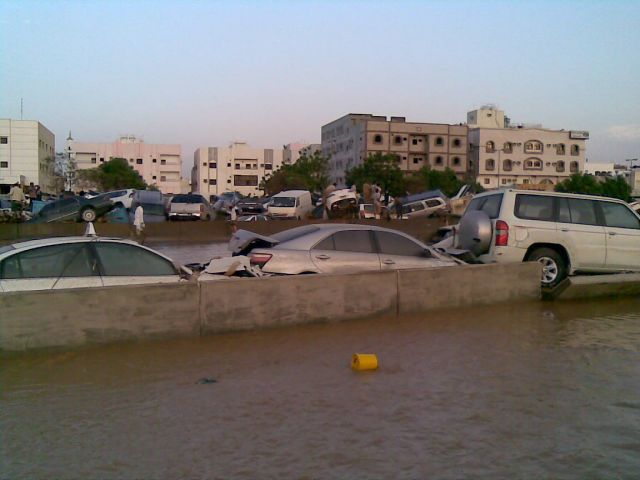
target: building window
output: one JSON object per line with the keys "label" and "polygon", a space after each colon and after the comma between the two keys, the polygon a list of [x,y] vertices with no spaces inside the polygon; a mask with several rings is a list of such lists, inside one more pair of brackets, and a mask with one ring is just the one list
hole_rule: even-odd
{"label": "building window", "polygon": [[485,169],[489,171],[491,171],[495,169],[495,161],[492,159],[487,159],[485,163]]}
{"label": "building window", "polygon": [[524,149],[525,153],[542,153],[543,151],[543,146],[542,142],[535,140],[530,140],[524,144]]}
{"label": "building window", "polygon": [[8,137],[6,136],[0,136],[0,144],[8,144]]}
{"label": "building window", "polygon": [[461,161],[460,157],[456,157],[458,156],[454,157],[453,158],[453,165],[455,166],[459,166],[461,165]]}
{"label": "building window", "polygon": [[241,167],[239,163],[236,163],[235,165],[235,169],[240,169]]}
{"label": "building window", "polygon": [[565,145],[561,143],[556,145],[556,154],[559,155],[565,155]]}
{"label": "building window", "polygon": [[452,142],[453,147],[460,147],[462,143],[460,139],[458,138],[454,138]]}
{"label": "building window", "polygon": [[484,180],[484,184],[486,185],[490,183],[490,179],[486,178]]}
{"label": "building window", "polygon": [[373,138],[374,143],[379,144],[381,144],[383,142],[383,138],[382,135],[378,134],[377,134],[375,135],[374,136],[374,140]]}
{"label": "building window", "polygon": [[166,165],[166,161],[165,159],[161,159],[161,165]]}
{"label": "building window", "polygon": [[[202,165],[205,167],[207,166],[207,163],[205,162],[204,161]],[[227,165],[230,166],[230,165],[231,164]]]}
{"label": "building window", "polygon": [[558,161],[556,165],[556,171],[559,172],[564,172],[565,170],[565,162],[563,161]]}
{"label": "building window", "polygon": [[91,163],[94,164],[98,163],[97,162],[97,161],[96,157],[92,157],[91,159]]}
{"label": "building window", "polygon": [[412,141],[412,145],[418,145],[418,140],[417,138],[413,138]]}
{"label": "building window", "polygon": [[543,166],[542,160],[533,158],[534,159],[529,159],[525,160],[524,165],[524,169],[529,170],[542,170]]}
{"label": "building window", "polygon": [[231,163],[229,161],[227,164],[227,167],[231,167]]}
{"label": "building window", "polygon": [[231,183],[231,179],[227,179],[227,183],[230,184]]}
{"label": "building window", "polygon": [[8,163],[7,161],[4,161],[0,162],[0,168],[8,168]]}
{"label": "building window", "polygon": [[397,145],[402,145],[403,141],[402,136],[396,135],[394,138],[394,144]]}
{"label": "building window", "polygon": [[579,168],[579,165],[577,161],[573,161],[571,162],[570,163],[570,171],[571,173],[575,173],[578,172]]}
{"label": "building window", "polygon": [[155,159],[152,159],[152,163],[157,163],[157,159],[153,158]]}
{"label": "building window", "polygon": [[258,186],[258,175],[234,175],[234,186]]}
{"label": "building window", "polygon": [[435,160],[435,164],[438,165],[443,165],[443,157],[441,156],[437,156]]}
{"label": "building window", "polygon": [[129,162],[132,163],[135,161],[132,159],[130,159]]}
{"label": "building window", "polygon": [[435,141],[435,145],[437,146],[441,146],[444,145],[444,141],[443,137],[436,137]]}
{"label": "building window", "polygon": [[136,164],[140,164],[139,165],[143,164],[143,159],[139,158],[137,159],[136,160]]}
{"label": "building window", "polygon": [[215,179],[211,179],[210,181],[209,179],[209,184],[212,185],[217,185],[217,180]]}
{"label": "building window", "polygon": [[264,167],[265,170],[273,170],[273,165],[271,164],[265,164]]}
{"label": "building window", "polygon": [[575,144],[574,143],[571,147],[571,155],[574,156],[578,156],[580,153],[580,149],[579,145]]}
{"label": "building window", "polygon": [[156,180],[156,176],[152,176],[152,179],[155,180]]}
{"label": "building window", "polygon": [[487,141],[486,144],[485,148],[487,153],[491,153],[495,152],[495,143],[492,141]]}
{"label": "building window", "polygon": [[161,176],[160,179],[161,182],[166,182],[166,176]]}
{"label": "building window", "polygon": [[413,164],[420,164],[418,163],[422,162],[422,157],[414,157],[413,160]]}
{"label": "building window", "polygon": [[505,159],[503,162],[503,170],[506,171],[511,171],[512,169],[513,164],[512,160],[508,159]]}
{"label": "building window", "polygon": [[217,163],[215,162],[210,162],[209,164],[209,168],[217,168]]}
{"label": "building window", "polygon": [[207,179],[203,179],[203,183],[208,183],[208,180]]}
{"label": "building window", "polygon": [[503,145],[503,152],[506,153],[512,153],[513,151],[513,146],[511,142],[505,142]]}
{"label": "building window", "polygon": [[100,157],[100,162],[105,162],[105,158],[104,157]]}

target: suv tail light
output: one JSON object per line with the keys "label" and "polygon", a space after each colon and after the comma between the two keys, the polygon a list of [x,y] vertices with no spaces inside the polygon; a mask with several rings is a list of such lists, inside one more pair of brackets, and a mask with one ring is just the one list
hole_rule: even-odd
{"label": "suv tail light", "polygon": [[260,267],[262,267],[272,258],[272,254],[252,253],[249,256],[251,265],[256,265]]}
{"label": "suv tail light", "polygon": [[496,230],[495,243],[496,246],[507,246],[508,244],[509,231],[509,227],[507,223],[501,220],[497,220],[495,226]]}
{"label": "suv tail light", "polygon": [[204,205],[202,204],[200,204],[200,213],[204,213],[205,211]]}

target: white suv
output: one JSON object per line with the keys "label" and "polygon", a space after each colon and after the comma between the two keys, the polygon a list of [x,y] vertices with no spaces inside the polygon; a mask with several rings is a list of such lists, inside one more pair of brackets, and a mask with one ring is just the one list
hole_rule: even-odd
{"label": "white suv", "polygon": [[618,199],[583,195],[506,189],[483,193],[473,198],[461,219],[456,236],[456,247],[472,251],[481,263],[533,261],[538,261],[543,265],[542,286],[555,286],[567,276],[579,272],[605,272],[640,271],[640,215],[632,210],[628,204]]}

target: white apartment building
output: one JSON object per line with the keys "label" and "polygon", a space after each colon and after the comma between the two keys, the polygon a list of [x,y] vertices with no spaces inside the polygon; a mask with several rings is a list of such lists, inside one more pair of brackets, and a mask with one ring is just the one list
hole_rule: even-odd
{"label": "white apartment building", "polygon": [[477,182],[485,188],[490,189],[516,184],[543,185],[551,186],[568,178],[571,174],[584,171],[585,162],[585,144],[590,134],[585,131],[561,130],[552,130],[536,126],[511,125],[504,113],[492,106],[485,106],[468,113],[467,117],[469,129],[469,155]]}
{"label": "white apartment building", "polygon": [[181,146],[177,144],[148,144],[133,135],[123,135],[111,143],[97,143],[79,142],[69,138],[67,142],[67,149],[78,170],[95,168],[112,158],[123,158],[127,160],[132,168],[139,172],[146,183],[150,185],[156,185],[163,193],[172,194],[181,193]]}
{"label": "white apartment building", "polygon": [[424,165],[440,171],[450,167],[462,180],[469,172],[467,149],[467,125],[456,125],[415,122],[407,122],[405,117],[390,117],[351,113],[322,126],[322,154],[329,159],[331,179],[340,185],[344,185],[347,171],[352,168],[363,163],[370,154],[380,153],[385,154],[395,154],[398,159],[398,165],[403,172],[408,173],[420,170]]}
{"label": "white apartment building", "polygon": [[59,188],[54,175],[55,151],[55,135],[37,120],[22,120],[0,119],[0,193],[7,193],[11,186],[17,182],[27,186],[31,182],[40,186],[43,193],[58,193]]}
{"label": "white apartment building", "polygon": [[260,196],[263,192],[260,188],[261,181],[283,165],[283,149],[254,148],[243,142],[233,142],[227,147],[200,147],[194,153],[194,165],[192,169],[192,190],[209,198],[213,195],[220,195],[225,192],[232,192],[236,191],[244,195]]}

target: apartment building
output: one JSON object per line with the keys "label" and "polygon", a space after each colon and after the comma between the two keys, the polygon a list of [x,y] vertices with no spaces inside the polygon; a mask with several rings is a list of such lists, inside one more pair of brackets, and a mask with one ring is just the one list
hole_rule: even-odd
{"label": "apartment building", "polygon": [[12,185],[17,182],[27,186],[31,182],[40,186],[43,193],[57,193],[61,186],[54,175],[55,151],[55,135],[37,120],[22,120],[0,119],[0,193],[7,193]]}
{"label": "apartment building", "polygon": [[225,192],[231,192],[236,191],[244,195],[260,196],[263,192],[260,188],[261,181],[282,166],[284,149],[254,148],[243,142],[233,142],[227,147],[200,147],[194,153],[194,165],[192,169],[192,190],[206,196],[208,198],[214,195],[220,195]]}
{"label": "apartment building", "polygon": [[283,150],[283,164],[290,165],[296,162],[302,156],[310,156],[317,152],[321,152],[321,144],[311,144],[299,142],[284,145]]}
{"label": "apartment building", "polygon": [[390,117],[350,113],[323,126],[321,130],[322,134],[322,154],[330,158],[330,177],[340,185],[344,185],[347,170],[363,163],[370,154],[380,153],[385,154],[396,154],[399,168],[406,173],[414,172],[425,166],[438,170],[450,168],[462,179],[466,177],[470,170],[467,151],[467,140],[468,130],[466,124],[455,125],[435,123],[407,122],[405,117]]}
{"label": "apartment building", "polygon": [[133,135],[123,135],[111,143],[92,143],[75,141],[70,137],[67,141],[67,151],[78,170],[95,168],[112,158],[123,158],[127,160],[132,168],[138,171],[147,184],[157,186],[162,193],[172,194],[181,193],[181,168],[182,164],[181,151],[181,146],[176,144],[149,144]]}
{"label": "apartment building", "polygon": [[501,111],[490,105],[467,113],[470,164],[473,165],[476,181],[486,189],[498,188],[509,185],[546,185],[550,188],[573,174],[584,170],[585,160],[586,141],[589,137],[589,132],[583,131],[546,129],[538,125],[511,125],[508,117]]}

